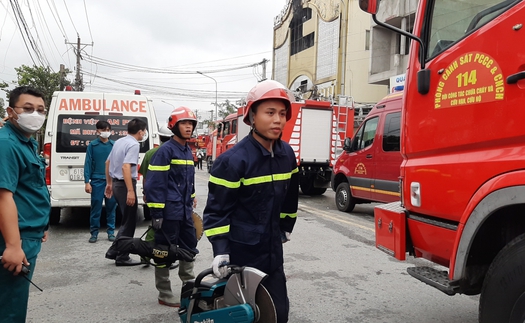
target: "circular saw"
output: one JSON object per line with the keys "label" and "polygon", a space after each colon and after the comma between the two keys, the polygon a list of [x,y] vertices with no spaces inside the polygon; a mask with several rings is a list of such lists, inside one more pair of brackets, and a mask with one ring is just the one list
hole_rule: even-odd
{"label": "circular saw", "polygon": [[183,284],[181,292],[181,305],[178,313],[182,323],[207,322],[236,323],[277,323],[277,317],[273,301],[268,291],[261,283],[268,274],[251,267],[241,267],[229,265],[230,276],[223,279],[218,279],[211,275],[213,272],[211,268],[205,270],[198,275],[196,279],[188,281]]}

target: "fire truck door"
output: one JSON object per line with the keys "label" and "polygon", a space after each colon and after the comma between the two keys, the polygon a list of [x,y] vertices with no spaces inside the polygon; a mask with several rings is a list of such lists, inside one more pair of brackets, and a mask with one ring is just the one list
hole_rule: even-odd
{"label": "fire truck door", "polygon": [[380,123],[376,137],[376,152],[374,156],[374,165],[373,188],[371,192],[371,198],[376,201],[389,202],[399,201],[399,187],[400,165],[402,161],[402,157],[400,153],[400,129],[401,111],[382,114],[381,117],[383,119]]}
{"label": "fire truck door", "polygon": [[372,180],[374,176],[374,169],[373,165],[375,156],[375,150],[377,145],[375,141],[379,117],[374,117],[365,121],[357,132],[352,142],[352,152],[349,157],[349,182],[352,195],[357,198],[370,199],[371,197]]}

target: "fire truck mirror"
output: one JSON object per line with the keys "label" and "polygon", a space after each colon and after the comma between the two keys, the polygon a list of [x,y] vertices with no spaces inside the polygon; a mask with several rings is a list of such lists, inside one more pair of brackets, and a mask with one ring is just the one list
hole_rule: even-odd
{"label": "fire truck mirror", "polygon": [[351,138],[345,138],[344,141],[343,146],[343,150],[348,151],[349,153],[351,146]]}
{"label": "fire truck mirror", "polygon": [[430,86],[430,81],[431,71],[428,69],[423,69],[417,72],[417,82],[418,92],[423,95],[427,94],[429,92]]}

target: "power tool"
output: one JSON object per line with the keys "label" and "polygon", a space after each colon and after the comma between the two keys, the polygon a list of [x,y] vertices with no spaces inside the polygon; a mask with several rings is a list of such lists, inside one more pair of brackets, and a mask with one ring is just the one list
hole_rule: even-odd
{"label": "power tool", "polygon": [[204,270],[193,280],[188,281],[182,285],[180,308],[178,312],[182,323],[277,323],[277,318],[274,303],[269,293],[261,283],[267,275],[258,269],[250,267],[241,267],[233,265],[228,265],[229,274],[226,278],[220,279],[210,275],[214,272],[211,268]]}

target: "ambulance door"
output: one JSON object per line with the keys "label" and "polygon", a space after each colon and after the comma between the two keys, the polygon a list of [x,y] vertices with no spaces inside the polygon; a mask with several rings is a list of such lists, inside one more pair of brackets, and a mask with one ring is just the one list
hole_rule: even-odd
{"label": "ambulance door", "polygon": [[373,172],[373,165],[376,147],[375,140],[378,125],[380,117],[376,116],[365,120],[354,136],[352,143],[351,151],[348,156],[348,164],[347,164],[349,171],[348,179],[352,196],[356,198],[370,199],[371,195]]}
{"label": "ambulance door", "polygon": [[102,94],[78,92],[60,92],[52,106],[48,120],[54,121],[53,126],[45,128],[51,134],[52,144],[51,148],[52,152],[50,163],[50,194],[53,208],[54,207],[90,206],[90,195],[85,193],[84,176],[84,165],[86,150],[90,142],[96,138],[95,124],[99,119],[103,109],[102,105],[103,99]]}

